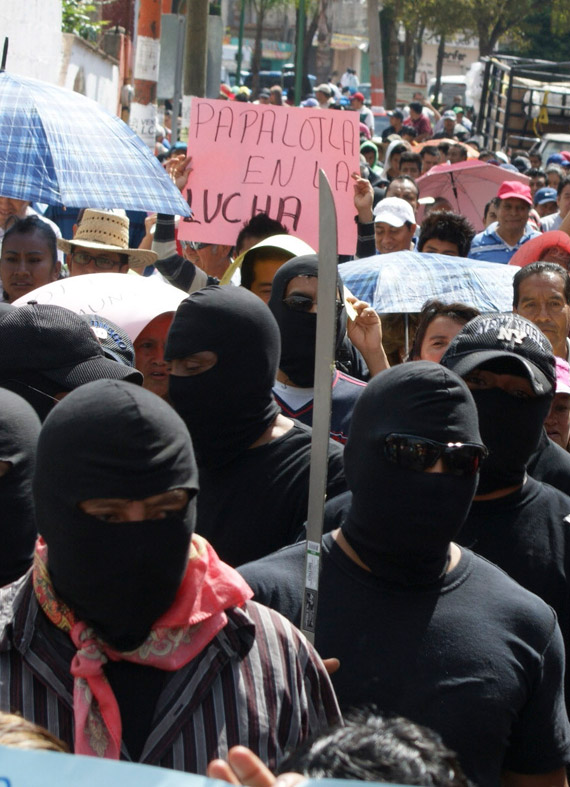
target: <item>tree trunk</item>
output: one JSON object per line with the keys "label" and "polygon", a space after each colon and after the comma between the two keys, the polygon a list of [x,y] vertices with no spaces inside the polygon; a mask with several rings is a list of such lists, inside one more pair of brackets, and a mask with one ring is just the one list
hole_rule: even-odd
{"label": "tree trunk", "polygon": [[415,42],[417,31],[414,25],[414,30],[406,26],[405,31],[404,54],[404,82],[414,82],[416,69],[415,64]]}
{"label": "tree trunk", "polygon": [[187,4],[187,15],[186,42],[185,46],[186,58],[184,76],[184,94],[202,97],[206,95],[206,82],[208,27],[208,13],[209,5],[208,0],[194,0]]}
{"label": "tree trunk", "polygon": [[378,4],[378,0],[368,0],[367,7],[367,16],[369,36],[369,61],[371,88],[371,102],[372,106],[384,106],[384,81],[382,57],[382,47],[380,27],[380,16]]}
{"label": "tree trunk", "polygon": [[392,108],[396,106],[397,89],[397,82],[399,66],[399,59],[398,22],[393,19],[390,22],[389,35],[388,58],[388,69],[385,81],[385,103],[388,108]]}
{"label": "tree trunk", "polygon": [[322,83],[327,82],[332,70],[333,55],[333,51],[331,47],[332,37],[332,2],[329,0],[319,0],[317,41],[316,64],[316,71],[317,83]]}
{"label": "tree trunk", "polygon": [[264,16],[264,7],[262,1],[256,9],[256,27],[254,49],[251,62],[252,86],[252,94],[256,99],[259,91],[259,72],[261,68],[262,46],[262,39]]}
{"label": "tree trunk", "polygon": [[434,90],[435,96],[434,106],[438,107],[439,100],[439,95],[441,88],[441,81],[445,48],[445,33],[441,33],[437,51],[436,66],[436,81]]}

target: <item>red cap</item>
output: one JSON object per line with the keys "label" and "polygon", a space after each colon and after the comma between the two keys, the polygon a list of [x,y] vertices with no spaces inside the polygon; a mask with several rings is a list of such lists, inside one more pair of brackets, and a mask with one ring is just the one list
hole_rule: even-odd
{"label": "red cap", "polygon": [[355,92],[350,98],[351,102],[353,99],[357,99],[363,102],[365,101],[365,96],[360,92]]}
{"label": "red cap", "polygon": [[512,198],[521,199],[531,206],[533,206],[533,202],[529,186],[519,181],[504,181],[499,188],[496,196],[500,199],[505,199]]}
{"label": "red cap", "polygon": [[570,151],[566,151],[564,150],[560,152],[560,154],[561,156],[568,161],[570,161]]}

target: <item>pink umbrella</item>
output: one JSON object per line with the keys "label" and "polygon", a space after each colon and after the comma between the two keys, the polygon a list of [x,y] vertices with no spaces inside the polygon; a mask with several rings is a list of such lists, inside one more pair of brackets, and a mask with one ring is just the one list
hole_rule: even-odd
{"label": "pink umbrella", "polygon": [[[436,165],[416,181],[420,199],[427,197],[444,197],[451,205],[453,210],[467,218],[476,230],[480,231],[484,228],[483,215],[485,204],[495,197],[502,181],[519,181],[528,185],[529,180],[525,175],[477,160],[470,160],[453,164]],[[417,215],[420,221],[423,216]]]}
{"label": "pink umbrella", "polygon": [[134,274],[104,273],[96,273],[77,276],[57,281],[43,286],[14,301],[14,306],[22,306],[30,301],[34,301],[62,306],[78,314],[96,314],[111,320],[126,331],[133,342],[140,332],[149,322],[162,313],[176,311],[179,304],[187,295],[181,290],[166,283],[155,277],[144,277]]}

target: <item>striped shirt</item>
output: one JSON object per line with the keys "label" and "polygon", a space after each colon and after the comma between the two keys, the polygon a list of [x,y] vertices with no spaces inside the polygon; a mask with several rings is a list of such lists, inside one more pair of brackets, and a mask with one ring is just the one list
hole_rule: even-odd
{"label": "striped shirt", "polygon": [[[247,602],[244,607],[227,609],[228,623],[198,657],[179,670],[168,674],[155,709],[153,728],[145,744],[139,762],[203,775],[211,758],[225,757],[230,747],[239,744],[249,747],[272,769],[284,759],[287,749],[292,749],[327,725],[340,722],[340,712],[328,675],[318,655],[297,629],[279,614],[254,602]],[[70,673],[70,663],[76,651],[69,637],[52,624],[38,607],[29,575],[14,586],[0,590],[0,710],[19,712],[27,719],[45,727],[73,749],[74,731],[73,708],[73,679]],[[120,759],[131,760],[123,740]]]}
{"label": "striped shirt", "polygon": [[498,226],[498,222],[494,222],[488,226],[485,230],[477,234],[473,239],[468,256],[471,259],[481,260],[496,263],[507,264],[516,251],[526,242],[534,238],[539,237],[541,233],[536,231],[528,222],[523,235],[513,247],[506,243],[497,232]]}

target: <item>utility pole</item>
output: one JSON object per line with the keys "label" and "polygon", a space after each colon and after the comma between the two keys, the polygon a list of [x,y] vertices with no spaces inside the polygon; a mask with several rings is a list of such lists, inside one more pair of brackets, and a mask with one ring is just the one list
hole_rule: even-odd
{"label": "utility pole", "polygon": [[184,78],[184,95],[190,96],[204,97],[206,93],[207,57],[208,41],[208,22],[209,0],[188,0],[186,13],[187,17],[186,32],[186,58]]}
{"label": "utility pole", "polygon": [[134,93],[130,111],[129,125],[153,151],[155,146],[157,101],[157,86],[160,51],[160,35],[162,4],[161,0],[139,0],[139,10],[137,22],[137,33],[133,72],[134,78]]}
{"label": "utility pole", "polygon": [[380,107],[384,105],[384,87],[380,24],[380,12],[378,0],[368,0],[367,5],[367,13],[369,44],[369,58],[371,89],[371,105]]}

